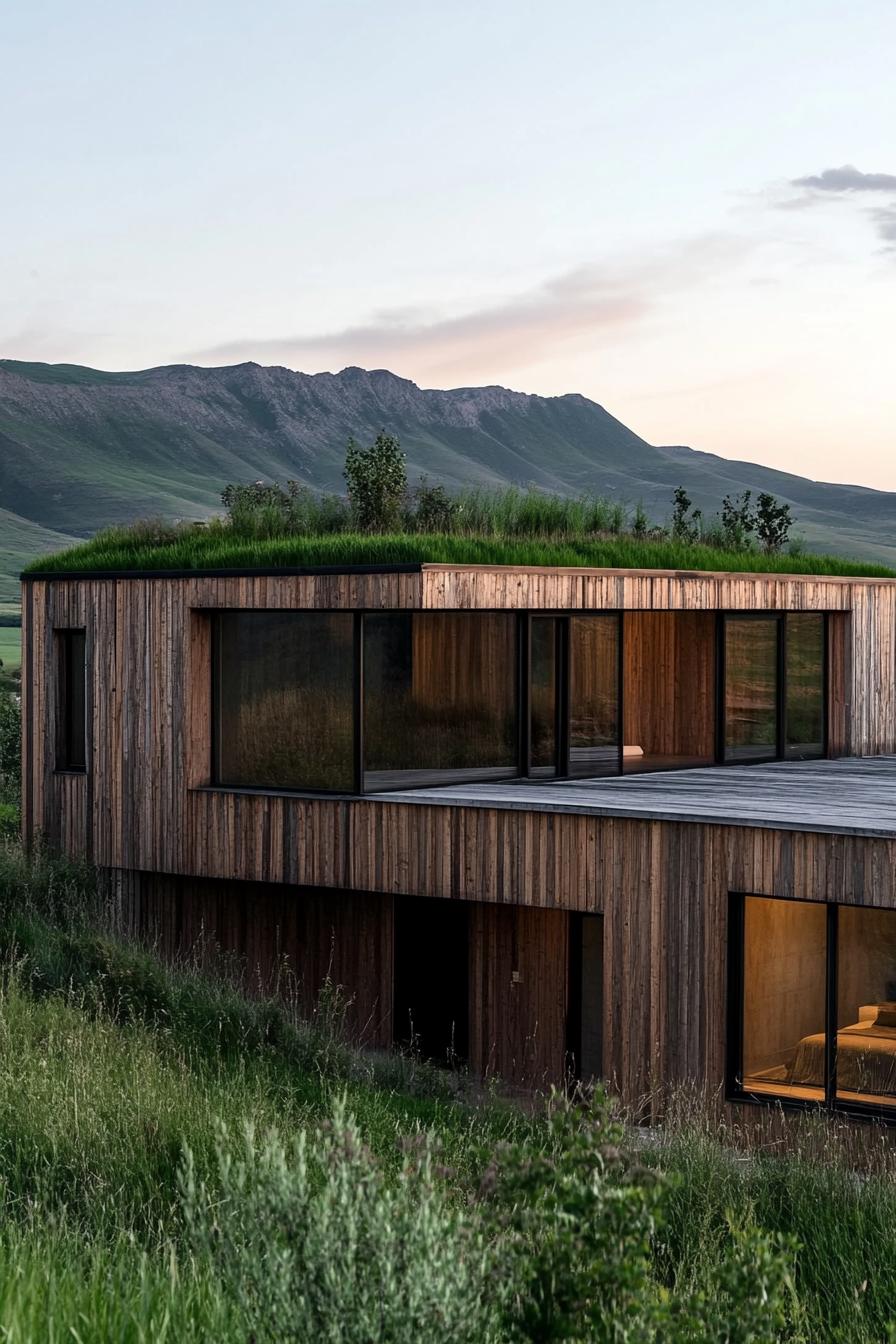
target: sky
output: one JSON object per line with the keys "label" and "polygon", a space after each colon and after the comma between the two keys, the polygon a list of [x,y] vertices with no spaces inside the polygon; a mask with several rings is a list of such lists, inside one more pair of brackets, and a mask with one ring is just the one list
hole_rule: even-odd
{"label": "sky", "polygon": [[545,395],[578,392],[596,400],[652,443],[678,443],[823,479],[896,489],[896,12],[894,0],[721,3],[717,0],[520,0],[256,3],[120,0],[5,0],[0,38],[0,357],[131,369],[169,363],[230,364],[250,359],[307,371],[385,367],[428,388],[498,384]]}

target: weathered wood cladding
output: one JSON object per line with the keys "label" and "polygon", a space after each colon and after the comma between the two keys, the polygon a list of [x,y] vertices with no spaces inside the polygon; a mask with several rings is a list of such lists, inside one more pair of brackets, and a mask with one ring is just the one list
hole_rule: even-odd
{"label": "weathered wood cladding", "polygon": [[[395,982],[395,900],[388,894],[177,877],[128,871],[111,874],[127,932],[146,941],[164,956],[207,966],[220,965],[241,976],[249,992],[283,992],[310,1019],[319,1011],[338,1010],[351,1039],[363,1045],[386,1047],[392,1044]],[[468,944],[470,1063],[476,1074],[500,1076],[507,1083],[529,1086],[563,1082],[565,1069],[569,919],[564,911],[470,903]],[[439,957],[439,948],[420,947],[420,958]],[[329,1003],[320,996],[339,988],[341,1001]]]}
{"label": "weathered wood cladding", "polygon": [[[243,883],[121,871],[111,874],[126,931],[150,944],[165,957],[186,959],[207,967],[223,964],[231,974],[242,974],[249,993],[280,993],[298,1005],[304,1016],[312,1018],[321,1011],[338,1011],[350,1036],[362,1045],[386,1047],[392,1044],[393,898],[382,894],[287,887],[268,883]],[[325,1001],[321,996],[337,987],[347,990],[339,1003]]]}
{"label": "weathered wood cladding", "polygon": [[[302,972],[313,989],[332,943],[329,932],[342,899],[354,903],[346,916],[370,943],[377,919],[381,940],[390,937],[390,896],[403,894],[475,901],[471,932],[471,1056],[477,1068],[511,1078],[556,1076],[562,1066],[567,978],[565,911],[604,915],[604,1062],[606,1073],[632,1104],[658,1086],[699,1079],[720,1086],[724,1073],[728,896],[731,891],[896,908],[896,840],[734,827],[477,809],[359,802],[322,804],[349,829],[354,861],[332,871],[333,893],[310,893],[320,905],[313,919],[295,912],[310,899],[300,877],[278,897],[254,882],[202,882],[195,904],[190,880],[176,919],[178,946],[187,949],[204,929],[222,928],[220,943],[245,957],[251,969],[268,967],[287,949],[295,961],[307,945],[312,959]],[[378,958],[342,953],[344,961],[332,971],[360,1001],[359,1020],[386,1022],[371,1009],[388,991],[388,945],[382,940]],[[166,942],[164,907],[153,904],[149,926]],[[171,878],[137,877],[160,884],[163,893]],[[511,982],[510,966],[520,971],[520,985]],[[233,878],[224,855],[221,878]]]}

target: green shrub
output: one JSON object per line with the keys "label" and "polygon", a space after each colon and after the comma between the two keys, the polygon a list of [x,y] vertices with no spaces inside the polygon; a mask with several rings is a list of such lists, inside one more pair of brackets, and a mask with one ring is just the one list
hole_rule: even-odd
{"label": "green shrub", "polygon": [[431,485],[424,476],[414,492],[413,503],[408,515],[409,530],[424,533],[446,533],[453,530],[458,510],[458,504],[441,484]]}
{"label": "green shrub", "polygon": [[329,533],[348,530],[351,524],[351,513],[345,501],[334,495],[319,495],[308,487],[291,480],[284,486],[260,482],[226,485],[221,497],[227,514],[227,525],[234,535],[247,539],[265,539],[288,536],[325,535]]}
{"label": "green shrub", "polygon": [[684,1283],[672,1294],[658,1275],[657,1245],[662,1241],[667,1209],[678,1182],[658,1169],[645,1166],[632,1155],[630,1135],[612,1115],[607,1099],[599,1094],[587,1105],[573,1105],[556,1100],[549,1116],[547,1141],[540,1148],[529,1143],[504,1145],[494,1157],[483,1178],[483,1189],[504,1276],[513,1284],[507,1322],[509,1336],[528,1341],[588,1340],[598,1344],[660,1343],[757,1344],[778,1338],[787,1324],[793,1293],[790,1268],[796,1246],[790,1239],[768,1236],[751,1222],[731,1227],[708,1278],[695,1287]]}
{"label": "green shrub", "polygon": [[258,1143],[250,1130],[239,1148],[224,1139],[219,1147],[217,1181],[210,1187],[198,1181],[189,1153],[181,1176],[185,1212],[197,1249],[211,1260],[219,1276],[232,1286],[255,1339],[275,1342],[320,1340],[330,1344],[407,1344],[487,1341],[497,1338],[502,1286],[490,1277],[490,1256],[476,1221],[449,1193],[437,1174],[433,1145],[422,1139],[396,1178],[390,1175],[368,1149],[356,1122],[338,1101],[330,1121],[312,1132],[304,1127],[287,1146],[272,1135]]}

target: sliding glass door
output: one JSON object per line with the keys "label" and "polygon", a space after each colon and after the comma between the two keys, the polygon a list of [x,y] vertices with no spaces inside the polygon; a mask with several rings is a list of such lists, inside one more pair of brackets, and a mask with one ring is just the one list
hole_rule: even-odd
{"label": "sliding glass door", "polygon": [[214,615],[214,783],[229,788],[356,792],[518,778],[594,778],[650,769],[819,757],[826,752],[826,617],[820,613],[617,612],[521,613],[508,611],[382,612],[225,610]]}

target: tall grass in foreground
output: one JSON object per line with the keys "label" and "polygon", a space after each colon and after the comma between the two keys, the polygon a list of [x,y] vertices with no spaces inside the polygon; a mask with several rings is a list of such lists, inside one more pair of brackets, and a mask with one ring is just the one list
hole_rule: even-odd
{"label": "tall grass in foreground", "polygon": [[[334,1342],[549,1339],[686,1341],[882,1341],[890,1338],[896,1298],[890,1239],[896,1220],[896,1159],[884,1132],[809,1125],[790,1154],[765,1145],[748,1150],[701,1099],[681,1099],[665,1128],[642,1142],[602,1105],[524,1112],[465,1090],[458,1080],[411,1059],[357,1055],[341,1041],[330,1018],[302,1024],[284,1004],[248,999],[233,985],[162,964],[148,951],[111,936],[114,914],[98,895],[91,871],[40,854],[26,863],[16,845],[0,846],[0,1338],[11,1340],[321,1340]],[[855,1175],[865,1144],[874,1152],[867,1174]]]}

